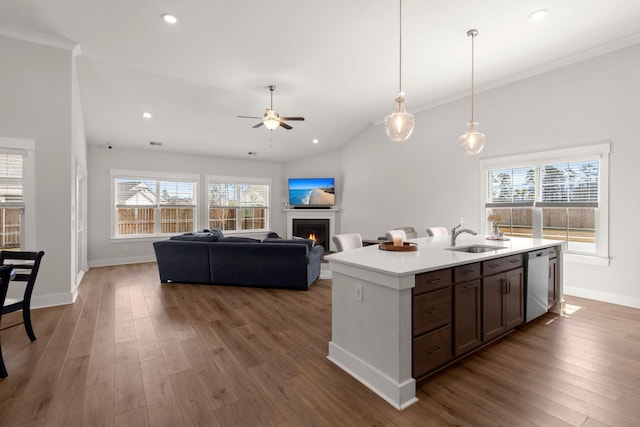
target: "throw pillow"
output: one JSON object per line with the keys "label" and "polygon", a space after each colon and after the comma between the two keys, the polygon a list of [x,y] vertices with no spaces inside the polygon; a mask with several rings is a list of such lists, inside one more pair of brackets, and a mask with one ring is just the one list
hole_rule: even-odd
{"label": "throw pillow", "polygon": [[213,228],[215,229],[207,230],[214,235],[218,236],[219,239],[225,238],[224,237],[223,231],[219,228]]}

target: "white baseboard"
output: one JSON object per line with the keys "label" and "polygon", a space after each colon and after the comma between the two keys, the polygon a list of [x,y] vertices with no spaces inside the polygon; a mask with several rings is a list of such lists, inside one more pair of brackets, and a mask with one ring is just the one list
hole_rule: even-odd
{"label": "white baseboard", "polygon": [[73,292],[53,294],[43,295],[33,295],[31,301],[31,309],[50,307],[62,305],[72,304],[76,301],[77,295],[77,290]]}
{"label": "white baseboard", "polygon": [[599,291],[577,287],[564,285],[563,288],[563,293],[567,295],[604,302],[635,308],[640,308],[640,298]]}
{"label": "white baseboard", "polygon": [[329,354],[326,358],[355,378],[379,396],[397,409],[402,410],[416,402],[416,384],[415,379],[411,378],[403,383],[399,383],[395,380],[338,345],[331,341],[329,344]]}
{"label": "white baseboard", "polygon": [[157,261],[154,255],[147,255],[145,256],[128,257],[118,258],[101,259],[89,261],[89,267],[101,267],[118,265],[142,263],[151,262]]}

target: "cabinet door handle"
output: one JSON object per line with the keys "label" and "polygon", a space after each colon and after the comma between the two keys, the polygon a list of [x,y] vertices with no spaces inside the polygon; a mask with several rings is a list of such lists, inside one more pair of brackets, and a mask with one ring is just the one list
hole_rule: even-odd
{"label": "cabinet door handle", "polygon": [[501,279],[501,281],[502,293],[505,294],[507,293],[507,280],[505,279]]}
{"label": "cabinet door handle", "polygon": [[513,260],[509,260],[510,263],[519,263],[520,261],[515,259]]}
{"label": "cabinet door handle", "polygon": [[439,278],[435,278],[437,279],[433,279],[427,282],[429,284],[437,283],[438,282],[442,280]]}
{"label": "cabinet door handle", "polygon": [[466,269],[468,270],[463,270],[463,273],[464,275],[471,274],[475,271],[471,269]]}
{"label": "cabinet door handle", "polygon": [[467,289],[471,288],[475,288],[478,286],[475,284],[468,284],[464,285],[464,288]]}
{"label": "cabinet door handle", "polygon": [[511,286],[510,279],[506,279],[507,285],[507,293],[511,293]]}
{"label": "cabinet door handle", "polygon": [[440,347],[436,347],[432,349],[428,352],[429,355],[433,355],[436,354],[442,350],[442,348]]}
{"label": "cabinet door handle", "polygon": [[438,312],[442,310],[441,308],[437,307],[433,308],[432,308],[427,311],[428,314],[433,314]]}
{"label": "cabinet door handle", "polygon": [[551,279],[552,275],[552,270],[550,265],[549,267],[549,279]]}
{"label": "cabinet door handle", "polygon": [[497,268],[501,266],[500,264],[489,264],[489,267],[492,268]]}

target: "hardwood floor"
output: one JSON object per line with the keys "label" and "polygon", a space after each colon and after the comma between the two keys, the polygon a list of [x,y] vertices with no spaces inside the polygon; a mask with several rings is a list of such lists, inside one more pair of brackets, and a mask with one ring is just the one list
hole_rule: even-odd
{"label": "hardwood floor", "polygon": [[[32,311],[37,341],[30,344],[22,325],[2,330],[0,336],[9,378],[0,379],[0,426],[181,426],[186,425],[225,426],[498,426],[638,426],[640,420],[640,310],[568,297],[569,308],[580,307],[564,318],[548,314],[420,384],[417,395],[419,402],[399,412],[326,359],[331,330],[331,280],[319,280],[308,292],[181,284],[160,284],[155,263],[90,269],[84,278],[76,304]],[[2,317],[3,328],[19,321],[20,312]]]}

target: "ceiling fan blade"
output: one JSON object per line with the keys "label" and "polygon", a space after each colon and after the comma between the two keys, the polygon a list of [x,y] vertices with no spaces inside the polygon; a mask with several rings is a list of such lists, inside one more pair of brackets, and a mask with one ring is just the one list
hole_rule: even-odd
{"label": "ceiling fan blade", "polygon": [[288,130],[292,129],[292,127],[285,123],[281,121],[279,125],[284,128]]}
{"label": "ceiling fan blade", "polygon": [[259,122],[259,123],[251,127],[254,128],[258,128],[262,126],[263,126],[263,122]]}
{"label": "ceiling fan blade", "polygon": [[247,118],[256,119],[260,119],[263,117],[249,116],[235,116],[238,118]]}
{"label": "ceiling fan blade", "polygon": [[306,119],[303,117],[282,117],[279,119],[283,120],[292,121],[303,121]]}

